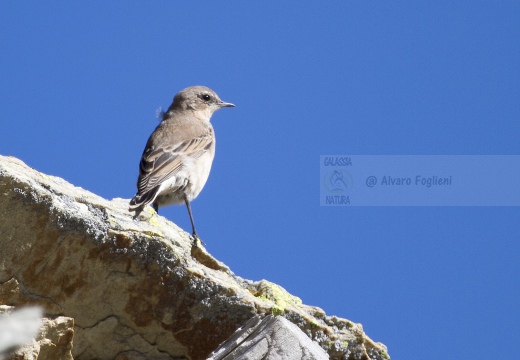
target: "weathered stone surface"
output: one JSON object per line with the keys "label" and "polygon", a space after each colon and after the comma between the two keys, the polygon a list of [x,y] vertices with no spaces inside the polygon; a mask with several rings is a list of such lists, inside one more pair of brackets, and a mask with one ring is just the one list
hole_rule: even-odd
{"label": "weathered stone surface", "polygon": [[190,235],[148,207],[137,220],[128,211],[128,199],[106,200],[56,177],[45,175],[28,167],[18,159],[0,156],[0,304],[14,305],[37,304],[43,306],[48,317],[63,315],[74,318],[74,346],[72,352],[75,359],[171,359],[176,358],[203,359],[240,326],[256,314],[282,314],[327,351],[332,359],[388,359],[384,345],[372,341],[364,333],[362,327],[347,320],[328,316],[319,308],[307,306],[280,287],[267,281],[253,282],[236,277],[224,264],[213,258],[203,247],[191,247]]}
{"label": "weathered stone surface", "polygon": [[[71,353],[74,333],[74,323],[73,319],[66,317],[60,316],[53,319],[46,318],[38,319],[40,324],[38,333],[34,339],[26,344],[18,348],[6,358],[9,360],[74,360]],[[0,314],[10,313],[15,308],[8,306],[0,306]],[[19,313],[24,310],[18,311]]]}
{"label": "weathered stone surface", "polygon": [[274,359],[297,360],[326,360],[329,358],[325,351],[304,334],[298,327],[281,316],[276,316],[270,315],[260,319],[257,315],[252,319],[243,327],[238,330],[210,356],[209,360],[253,360]]}

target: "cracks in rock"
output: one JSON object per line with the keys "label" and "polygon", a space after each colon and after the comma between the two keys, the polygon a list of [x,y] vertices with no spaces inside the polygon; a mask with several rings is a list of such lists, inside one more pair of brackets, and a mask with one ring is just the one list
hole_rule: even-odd
{"label": "cracks in rock", "polygon": [[61,310],[63,310],[63,307],[52,298],[50,297],[32,293],[28,290],[22,281],[13,276],[11,279],[14,279],[18,284],[18,286],[20,290],[20,294],[30,299],[45,300],[50,302],[56,306]]}
{"label": "cracks in rock", "polygon": [[133,272],[127,271],[112,270],[106,274],[105,279],[106,280],[112,277],[112,276],[117,277],[123,276],[124,277],[128,276],[130,277],[134,277],[136,276]]}
{"label": "cracks in rock", "polygon": [[112,318],[115,318],[118,323],[120,323],[119,320],[120,319],[116,316],[111,314],[111,315],[106,316],[106,317],[99,320],[97,322],[90,326],[82,326],[78,323],[76,321],[75,326],[76,327],[80,328],[83,330],[91,329],[96,327],[100,324]]}
{"label": "cracks in rock", "polygon": [[[123,356],[123,358],[126,358],[125,355],[130,355],[136,354],[145,358],[149,358],[150,354],[147,352],[142,352],[135,350],[124,350],[119,352],[113,357],[117,359],[119,356]],[[163,355],[165,359],[172,360],[186,360],[189,358],[185,357],[173,357],[168,353],[155,348],[155,350],[159,353],[160,359],[163,359]],[[159,356],[155,355],[152,355],[152,358],[156,359]]]}
{"label": "cracks in rock", "polygon": [[192,331],[194,327],[192,325],[191,327],[183,329],[173,332],[172,333],[172,334],[174,337],[179,334],[184,333],[182,332]]}
{"label": "cracks in rock", "polygon": [[[99,328],[103,327],[103,323],[107,322],[113,319],[117,323],[114,325],[108,325],[104,331],[108,331],[112,334],[120,337],[119,343],[127,343],[127,348],[118,352],[114,357],[128,353],[129,354],[135,353],[143,356],[146,358],[157,358],[158,354],[161,358],[170,359],[173,357],[168,352],[159,349],[157,343],[157,334],[152,341],[148,340],[141,334],[137,332],[130,326],[123,323],[118,316],[111,314],[99,320],[92,325],[86,326],[76,323],[74,327],[80,329],[83,331],[99,331]],[[141,351],[136,350],[136,347],[130,344],[135,343],[143,343],[147,345],[148,349],[144,349],[140,345]],[[178,358],[182,360],[186,358]]]}

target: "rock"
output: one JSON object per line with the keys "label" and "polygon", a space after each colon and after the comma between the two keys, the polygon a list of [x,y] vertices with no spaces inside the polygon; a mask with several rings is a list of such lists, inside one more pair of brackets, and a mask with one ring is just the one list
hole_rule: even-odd
{"label": "rock", "polygon": [[[38,331],[33,340],[26,341],[24,345],[15,349],[7,358],[9,360],[73,360],[71,352],[74,333],[74,323],[73,319],[61,316],[52,319],[46,318],[39,319],[39,318],[34,319],[34,311],[40,316],[40,309],[34,308],[22,309],[14,311],[14,307],[4,305],[0,307],[0,314],[9,315],[18,317],[15,321],[23,328],[27,329],[33,326],[27,322],[34,322],[36,319],[38,323],[37,329]],[[23,321],[22,322],[19,315],[25,313]],[[0,330],[5,330],[2,326]],[[32,319],[28,320],[29,316]]]}
{"label": "rock", "polygon": [[222,344],[216,351],[211,354],[208,360],[260,360],[264,359],[309,360],[326,360],[329,358],[327,353],[302,332],[297,326],[280,316],[270,315],[261,320],[257,315],[248,321],[244,327],[236,331],[229,340]]}
{"label": "rock", "polygon": [[235,276],[228,267],[211,256],[202,246],[193,247],[188,233],[147,207],[137,220],[128,211],[128,199],[106,200],[56,177],[46,175],[28,167],[18,159],[0,156],[0,303],[13,306],[40,305],[49,319],[63,314],[74,319],[74,346],[71,352],[75,359],[171,359],[175,358],[204,359],[238,328],[258,313],[281,315],[296,325],[334,359],[387,359],[386,347],[365,336],[361,325],[333,316],[327,316],[320,308],[303,305],[300,299],[291,295],[279,286],[266,281],[254,282]]}

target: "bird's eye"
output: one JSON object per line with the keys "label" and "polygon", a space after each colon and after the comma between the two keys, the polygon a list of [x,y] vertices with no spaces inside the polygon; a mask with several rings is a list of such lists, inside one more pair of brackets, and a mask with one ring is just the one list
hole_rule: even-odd
{"label": "bird's eye", "polygon": [[209,101],[211,98],[211,96],[207,94],[204,94],[200,97],[205,101]]}

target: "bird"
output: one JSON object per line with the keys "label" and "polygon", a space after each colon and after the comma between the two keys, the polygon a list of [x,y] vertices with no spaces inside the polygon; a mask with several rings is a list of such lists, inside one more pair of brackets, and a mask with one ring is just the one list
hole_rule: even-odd
{"label": "bird", "polygon": [[140,160],[136,194],[130,201],[129,209],[138,215],[146,205],[151,204],[158,214],[159,207],[175,204],[186,204],[192,228],[192,235],[194,239],[198,239],[190,204],[200,193],[207,181],[215,154],[215,135],[210,120],[214,112],[225,107],[235,107],[234,104],[222,101],[214,91],[204,86],[194,86],[184,89],[176,94],[171,105],[166,112],[162,113],[161,121],[148,139]]}

